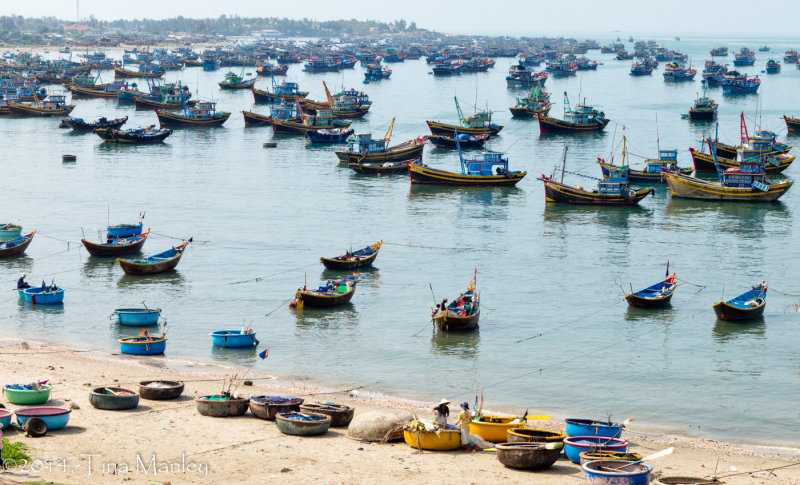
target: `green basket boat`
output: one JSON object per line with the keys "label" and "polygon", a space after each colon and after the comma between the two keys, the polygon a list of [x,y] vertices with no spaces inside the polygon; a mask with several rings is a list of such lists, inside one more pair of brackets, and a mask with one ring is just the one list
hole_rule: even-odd
{"label": "green basket boat", "polygon": [[45,385],[41,386],[37,389],[14,389],[6,385],[3,389],[6,397],[10,403],[18,405],[29,405],[42,404],[48,401],[50,397],[50,393],[52,389],[52,385]]}

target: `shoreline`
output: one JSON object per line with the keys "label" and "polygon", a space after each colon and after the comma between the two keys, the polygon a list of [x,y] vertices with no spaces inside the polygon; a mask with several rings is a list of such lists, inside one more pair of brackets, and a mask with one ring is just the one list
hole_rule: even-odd
{"label": "shoreline", "polygon": [[[181,375],[217,375],[232,376],[240,383],[237,387],[240,391],[247,388],[241,385],[242,381],[248,380],[279,389],[294,390],[304,390],[305,396],[324,395],[345,395],[354,402],[361,402],[393,409],[412,410],[429,409],[437,398],[426,400],[421,397],[405,398],[382,391],[371,389],[367,385],[344,389],[339,386],[333,386],[323,380],[280,375],[245,367],[234,363],[208,361],[179,357],[157,356],[158,362],[147,362],[153,358],[131,356],[97,349],[58,345],[44,340],[29,338],[0,337],[0,361],[3,355],[16,355],[35,354],[34,350],[21,351],[17,354],[7,352],[8,348],[21,349],[20,344],[26,343],[30,349],[45,347],[49,353],[68,353],[85,356],[94,361],[122,362],[144,368],[156,367]],[[663,443],[677,442],[712,447],[722,446],[745,453],[752,453],[768,456],[800,458],[800,446],[778,443],[718,440],[680,433],[680,429],[670,433],[657,425],[640,427],[634,420],[633,431],[626,429],[626,436],[632,435]],[[516,406],[500,404],[487,407],[484,412],[513,417]],[[551,413],[532,407],[529,414],[541,414],[551,416],[549,422],[560,424],[563,432],[563,421],[571,416]],[[185,382],[197,382],[185,378]]]}

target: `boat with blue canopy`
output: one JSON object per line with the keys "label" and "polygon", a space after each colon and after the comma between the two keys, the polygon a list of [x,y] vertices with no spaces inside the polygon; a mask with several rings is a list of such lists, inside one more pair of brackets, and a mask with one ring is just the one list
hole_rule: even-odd
{"label": "boat with blue canopy", "polygon": [[[664,173],[667,171],[678,171],[689,176],[693,171],[692,167],[684,168],[679,168],[677,160],[677,150],[673,149],[658,150],[659,156],[657,159],[646,159],[644,170],[631,169],[627,162],[626,137],[623,136],[623,155],[622,166],[626,166],[628,171],[628,180],[632,183],[645,183],[652,184],[665,183],[665,178]],[[604,179],[610,178],[610,170],[621,168],[613,164],[613,158],[611,163],[606,162],[605,159],[598,157],[597,161],[601,168]]]}
{"label": "boat with blue canopy", "polygon": [[186,248],[193,238],[190,239],[171,249],[143,259],[118,259],[116,260],[127,274],[142,275],[158,273],[173,270],[179,262]]}
{"label": "boat with blue canopy", "polygon": [[340,161],[346,163],[377,163],[402,161],[414,158],[421,158],[425,143],[425,137],[419,137],[393,146],[389,146],[395,120],[393,117],[383,139],[374,139],[371,133],[362,133],[353,135],[350,139],[350,147],[345,150],[336,150],[335,154]]}
{"label": "boat with blue canopy", "polygon": [[542,113],[537,114],[541,134],[542,133],[553,132],[579,132],[602,131],[611,120],[606,118],[604,113],[585,103],[576,105],[574,109],[572,108],[566,91],[564,93],[564,108],[563,112],[564,120],[550,117]]}
{"label": "boat with blue canopy", "polygon": [[630,306],[649,308],[660,307],[668,305],[677,287],[676,278],[676,274],[669,275],[665,280],[657,283],[649,287],[639,291],[625,295],[624,297]]}
{"label": "boat with blue canopy", "polygon": [[0,242],[0,259],[21,254],[25,251],[32,241],[36,231],[33,231],[25,235],[22,235],[16,238]]}
{"label": "boat with blue canopy", "polygon": [[727,301],[721,301],[713,305],[717,318],[722,320],[745,321],[755,319],[762,316],[767,302],[767,285],[764,281],[753,286],[752,289],[734,298]]}
{"label": "boat with blue canopy", "polygon": [[160,124],[164,126],[195,127],[214,127],[221,126],[230,117],[231,113],[226,111],[217,111],[215,102],[203,101],[205,102],[199,102],[194,106],[184,106],[183,114],[178,114],[160,109],[156,109],[156,114]]}
{"label": "boat with blue canopy", "polygon": [[320,257],[322,263],[327,269],[338,270],[351,270],[371,266],[376,259],[383,242],[382,240],[374,244],[356,251],[348,251],[344,254],[331,258]]}
{"label": "boat with blue canopy", "polygon": [[297,98],[305,98],[309,93],[306,91],[301,91],[297,82],[284,81],[280,83],[276,83],[274,77],[271,81],[272,85],[272,91],[264,90],[260,90],[253,87],[252,91],[255,103],[264,102],[271,103],[293,101]]}

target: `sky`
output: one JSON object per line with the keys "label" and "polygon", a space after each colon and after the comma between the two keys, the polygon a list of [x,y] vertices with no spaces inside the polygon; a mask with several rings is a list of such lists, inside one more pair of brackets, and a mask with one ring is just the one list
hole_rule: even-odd
{"label": "sky", "polygon": [[239,0],[231,3],[218,0],[127,0],[122,1],[96,0],[0,0],[0,15],[16,14],[31,17],[54,16],[68,20],[76,20],[76,3],[80,3],[80,14],[82,18],[92,15],[101,20],[112,20],[120,18],[166,18],[180,15],[193,18],[218,17],[223,14],[247,17],[271,17],[308,18],[317,20],[348,19],[391,21],[403,18],[408,22],[415,21],[419,27],[449,33],[507,35],[590,35],[618,33],[625,35],[676,35],[696,33],[729,33],[786,35],[797,32],[795,22],[787,19],[800,19],[800,2],[792,0],[764,0],[757,2],[750,0],[605,0],[404,0],[398,1],[376,0]]}

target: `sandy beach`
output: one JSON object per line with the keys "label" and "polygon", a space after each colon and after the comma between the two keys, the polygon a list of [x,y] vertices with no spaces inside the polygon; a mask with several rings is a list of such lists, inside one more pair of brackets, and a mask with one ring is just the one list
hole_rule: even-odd
{"label": "sandy beach", "polygon": [[[316,483],[320,484],[399,483],[461,484],[466,483],[529,483],[546,484],[583,483],[583,473],[578,466],[563,458],[545,472],[524,472],[503,467],[492,452],[418,452],[401,442],[382,444],[360,442],[346,437],[346,430],[337,428],[320,437],[300,438],[281,434],[273,422],[257,419],[249,414],[234,418],[211,418],[197,414],[194,397],[221,391],[224,379],[242,371],[210,364],[175,361],[165,358],[140,358],[29,343],[17,343],[0,346],[0,377],[5,384],[47,379],[54,387],[49,405],[79,407],[72,411],[68,427],[41,438],[30,438],[13,426],[4,432],[6,439],[28,443],[33,462],[24,468],[14,464],[0,475],[0,484],[37,480],[65,484],[108,483]],[[727,484],[800,484],[800,450],[781,448],[780,453],[768,454],[711,441],[648,436],[637,430],[634,422],[625,433],[632,450],[645,455],[674,445],[675,453],[652,462],[656,476],[722,477]],[[360,398],[353,393],[338,393],[282,381],[274,377],[251,372],[244,377],[253,381],[253,387],[241,385],[236,388],[240,395],[278,394],[303,397],[308,401],[333,401],[356,407],[356,414],[372,411],[403,408],[427,417],[433,404]],[[137,409],[126,411],[104,411],[93,408],[89,402],[90,388],[114,385],[135,390],[139,381],[153,378],[185,381],[185,394],[176,401],[141,401]],[[563,429],[563,422],[538,421],[528,426],[549,429]],[[9,409],[18,408],[2,399]]]}

